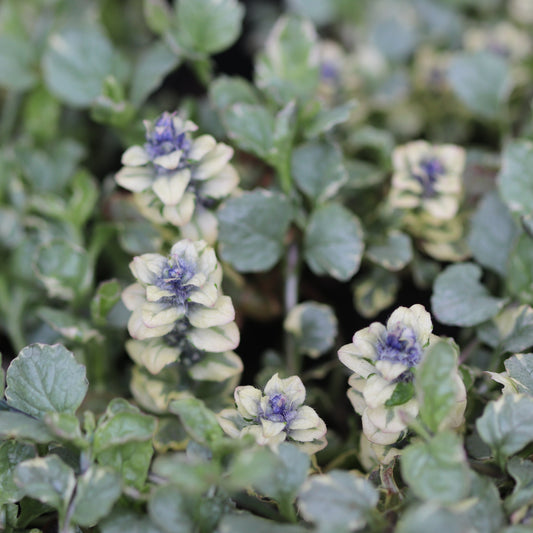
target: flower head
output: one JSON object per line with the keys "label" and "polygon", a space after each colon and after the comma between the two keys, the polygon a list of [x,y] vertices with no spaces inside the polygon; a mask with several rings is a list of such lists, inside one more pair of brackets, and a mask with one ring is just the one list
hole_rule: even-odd
{"label": "flower head", "polygon": [[454,217],[458,210],[462,194],[462,174],[465,162],[465,153],[463,148],[453,145],[432,145],[424,141],[415,141],[396,148],[393,154],[394,172],[390,194],[390,201],[392,206],[401,209],[418,209],[440,220],[448,220]]}
{"label": "flower head", "polygon": [[230,298],[221,294],[219,290],[222,273],[213,249],[203,241],[190,241],[185,239],[174,244],[168,257],[153,253],[136,256],[129,266],[137,281],[123,292],[123,300],[127,308],[133,312],[128,323],[129,334],[135,339],[141,340],[168,335],[176,337],[186,336],[187,340],[198,349],[216,352],[222,336],[227,338],[221,351],[235,348],[239,340],[238,330],[234,322],[234,309]]}
{"label": "flower head", "polygon": [[196,207],[213,208],[222,199],[230,194],[238,184],[239,178],[237,172],[229,162],[233,154],[233,149],[227,145],[218,142],[210,135],[203,135],[193,138],[191,133],[197,130],[197,126],[191,121],[182,119],[175,113],[165,112],[153,122],[145,120],[146,142],[143,146],[137,145],[130,147],[122,156],[123,168],[116,174],[116,180],[119,185],[135,193],[135,199],[143,215],[156,223],[169,223],[181,227],[190,223],[194,216]]}
{"label": "flower head", "polygon": [[255,436],[257,443],[275,446],[283,441],[288,440],[298,445],[309,453],[314,453],[326,446],[325,434],[326,426],[313,409],[303,404],[305,397],[305,388],[299,377],[295,376],[284,379],[279,378],[276,373],[267,383],[263,392],[251,386],[241,386],[236,388],[234,395],[237,409],[227,409],[219,412],[219,421],[225,432],[234,437],[239,437],[249,433]]}

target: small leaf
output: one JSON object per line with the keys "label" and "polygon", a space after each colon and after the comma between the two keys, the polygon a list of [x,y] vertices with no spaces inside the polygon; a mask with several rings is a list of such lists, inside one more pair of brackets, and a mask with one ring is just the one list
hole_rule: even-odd
{"label": "small leaf", "polygon": [[459,54],[452,58],[448,72],[448,81],[457,96],[473,113],[485,118],[496,119],[502,110],[502,103],[506,100],[511,86],[507,61],[495,54],[483,51],[471,53],[467,52]]}
{"label": "small leaf", "polygon": [[79,343],[86,343],[100,336],[99,332],[90,326],[88,322],[69,312],[47,307],[42,307],[38,309],[36,314],[54,330],[61,334],[64,338]]}
{"label": "small leaf", "polygon": [[222,438],[223,432],[214,412],[208,409],[201,400],[194,398],[187,398],[173,401],[169,404],[169,411],[179,416],[189,435],[195,440],[200,443],[208,445]]}
{"label": "small leaf", "polygon": [[149,514],[154,523],[161,527],[165,532],[170,531],[173,533],[189,533],[195,529],[195,523],[190,515],[194,510],[188,500],[177,487],[169,486],[162,486],[156,488],[153,492],[149,502],[148,509]]}
{"label": "small leaf", "polygon": [[66,240],[60,239],[54,239],[53,241],[40,245],[36,252],[34,263],[37,278],[41,281],[46,288],[50,297],[71,301],[88,289],[93,275],[88,254],[86,250]]}
{"label": "small leaf", "polygon": [[304,134],[307,139],[311,139],[323,133],[327,132],[337,125],[346,122],[349,118],[352,111],[356,106],[356,102],[352,100],[340,106],[330,109],[321,109],[304,127]]}
{"label": "small leaf", "polygon": [[400,286],[400,282],[398,276],[391,272],[380,267],[376,266],[367,273],[357,276],[353,286],[353,295],[354,305],[358,313],[365,318],[372,318],[394,303]]}
{"label": "small leaf", "polygon": [[113,308],[120,300],[122,292],[122,288],[120,284],[117,280],[110,280],[100,283],[92,300],[90,305],[91,317],[96,325],[102,326],[108,323],[107,317]]}
{"label": "small leaf", "polygon": [[284,324],[285,330],[290,332],[294,335],[300,351],[314,358],[318,357],[330,349],[333,345],[337,332],[337,320],[332,308],[327,305],[314,302],[306,302],[297,305],[292,308],[287,316]]}
{"label": "small leaf", "polygon": [[431,347],[426,353],[422,361],[416,370],[415,387],[420,407],[420,417],[432,432],[442,431],[442,425],[452,412],[457,401],[458,385],[456,381],[457,377],[457,349],[448,342],[440,341]]}
{"label": "small leaf", "polygon": [[258,104],[237,103],[232,105],[223,112],[223,119],[228,137],[234,141],[240,149],[253,154],[264,160],[268,160],[274,145],[274,126],[275,120],[272,114],[264,107]]}
{"label": "small leaf", "polygon": [[11,406],[37,417],[42,417],[46,412],[74,413],[80,405],[84,398],[88,388],[88,384],[84,366],[76,362],[73,354],[61,345],[55,345],[33,344],[23,349],[11,363],[7,371],[7,380],[6,397]]}
{"label": "small leaf", "polygon": [[118,509],[103,519],[98,526],[101,533],[167,533],[167,531],[159,528],[145,513],[141,514],[138,514],[131,510]]}
{"label": "small leaf", "polygon": [[177,25],[175,30],[171,30],[178,42],[188,50],[204,54],[213,54],[223,51],[234,43],[240,34],[244,10],[243,6],[235,0],[180,0],[176,7],[176,19]]}
{"label": "small leaf", "polygon": [[143,10],[144,18],[148,27],[154,32],[158,34],[162,34],[170,28],[172,14],[169,6],[165,0],[143,0]]}
{"label": "small leaf", "polygon": [[517,354],[512,356],[505,361],[504,365],[508,375],[513,381],[513,383],[519,393],[526,393],[533,397],[533,353],[526,353],[524,354]]}
{"label": "small leaf", "polygon": [[15,480],[17,484],[22,490],[24,494],[49,505],[60,512],[60,516],[64,516],[67,507],[76,485],[74,471],[68,466],[56,455],[50,455],[44,458],[40,457],[27,460],[17,466],[15,472]]}
{"label": "small leaf", "polygon": [[443,432],[434,436],[430,441],[413,444],[404,449],[401,458],[401,468],[402,476],[416,496],[424,500],[448,504],[460,501],[468,495],[470,485],[469,470],[460,437],[450,432]]}
{"label": "small leaf", "polygon": [[17,439],[27,441],[31,441],[39,443],[49,443],[57,439],[42,420],[38,420],[22,413],[6,411],[0,410],[0,439]]}
{"label": "small leaf", "polygon": [[426,533],[429,531],[446,531],[446,533],[465,533],[469,526],[464,517],[446,507],[440,507],[436,502],[429,502],[424,504],[410,506],[401,517],[397,525],[395,533]]}
{"label": "small leaf", "polygon": [[509,292],[517,298],[520,302],[533,305],[533,241],[528,235],[522,234],[516,243],[509,256],[507,267],[506,285]]}
{"label": "small leaf", "polygon": [[329,275],[341,281],[346,281],[354,275],[359,268],[364,246],[362,229],[358,218],[342,206],[338,204],[327,204],[321,206],[313,212],[309,221],[304,238],[304,253],[305,259],[312,271],[318,275]]}
{"label": "small leaf", "polygon": [[15,484],[13,477],[14,471],[16,466],[23,461],[35,457],[36,452],[33,446],[11,440],[0,443],[0,505],[7,503],[13,503],[19,501],[24,496],[24,491]]}
{"label": "small leaf", "polygon": [[276,468],[271,471],[269,477],[255,484],[255,488],[262,494],[279,502],[289,501],[293,501],[296,495],[307,476],[310,463],[309,455],[299,450],[293,444],[283,443],[278,447],[278,456],[279,460]]}
{"label": "small leaf", "polygon": [[84,107],[91,105],[102,92],[105,79],[110,75],[118,76],[118,80],[124,80],[127,67],[118,56],[101,27],[94,23],[76,28],[71,26],[59,33],[51,34],[43,59],[43,71],[45,81],[50,91],[69,105]]}
{"label": "small leaf", "polygon": [[291,219],[291,210],[289,202],[284,195],[260,189],[256,189],[252,192],[245,193],[241,196],[227,200],[218,212],[220,252],[222,258],[230,263],[238,270],[242,272],[256,272],[269,270],[279,260],[283,251],[283,241]]}
{"label": "small leaf", "polygon": [[217,528],[217,533],[248,533],[253,531],[255,533],[308,533],[309,529],[305,527],[294,524],[283,524],[251,514],[247,512],[240,512],[237,514],[229,513],[224,515]]}
{"label": "small leaf", "polygon": [[93,464],[88,470],[78,477],[75,497],[73,501],[73,512],[72,519],[76,524],[87,527],[95,525],[99,520],[107,515],[121,494],[121,478],[113,471]]}
{"label": "small leaf", "polygon": [[341,151],[336,145],[323,141],[312,141],[298,146],[292,153],[291,166],[291,173],[300,190],[314,202],[322,202],[334,196],[342,185],[346,182],[348,178]]}
{"label": "small leaf", "polygon": [[533,441],[533,397],[520,394],[505,394],[495,401],[491,401],[486,407],[483,414],[476,422],[477,429],[483,441],[489,445],[500,462],[505,458],[519,451],[529,443]]}
{"label": "small leaf", "polygon": [[392,407],[404,404],[414,397],[415,393],[413,382],[398,382],[392,394],[389,399],[384,403],[385,407]]}
{"label": "small leaf", "polygon": [[502,276],[506,275],[508,257],[518,230],[505,204],[501,201],[496,193],[492,192],[486,195],[480,203],[476,212],[472,218],[472,224],[468,239],[468,244],[476,260],[482,265],[493,270]]}
{"label": "small leaf", "polygon": [[530,214],[533,210],[533,184],[529,178],[529,171],[533,162],[533,142],[524,139],[509,142],[505,147],[502,156],[501,170],[498,176],[498,185],[501,196],[511,212],[526,215]]}
{"label": "small leaf", "polygon": [[324,475],[312,476],[305,482],[300,491],[298,500],[299,508],[305,520],[319,524],[326,530],[326,526],[332,530],[344,527],[348,532],[364,528],[369,514],[378,503],[379,497],[377,490],[369,480],[346,471],[334,470]]}
{"label": "small leaf", "polygon": [[374,244],[369,245],[366,251],[366,256],[373,262],[390,271],[397,271],[402,269],[412,260],[413,254],[412,246],[410,237],[406,234],[398,231],[390,231],[382,242],[378,242]]}
{"label": "small leaf", "polygon": [[135,64],[131,86],[130,98],[133,106],[140,106],[153,91],[160,87],[166,75],[178,68],[181,60],[176,54],[169,50],[167,46],[162,42],[158,41],[145,49]]}
{"label": "small leaf", "polygon": [[496,315],[505,303],[504,299],[492,297],[479,281],[481,270],[478,266],[472,263],[464,263],[448,266],[436,279],[431,300],[432,310],[437,319],[445,324],[469,327],[481,323]]}
{"label": "small leaf", "polygon": [[36,64],[36,57],[34,45],[25,37],[21,35],[11,35],[5,34],[0,36],[0,86],[7,89],[17,91],[23,91],[29,89],[37,83],[38,79],[38,72]]}
{"label": "small leaf", "polygon": [[248,104],[252,105],[259,104],[259,100],[253,86],[246,79],[236,76],[220,76],[210,84],[209,91],[209,97],[214,106],[219,110],[224,110],[234,104]]}
{"label": "small leaf", "polygon": [[256,85],[270,94],[279,104],[283,105],[294,99],[311,97],[315,92],[319,79],[319,60],[317,48],[317,38],[315,30],[310,22],[293,16],[282,16],[276,23],[266,41],[264,52],[259,56],[255,66],[255,73]]}
{"label": "small leaf", "polygon": [[514,488],[512,494],[507,497],[505,501],[505,507],[508,513],[512,513],[525,506],[529,505],[533,499],[533,462],[519,457],[512,457],[507,464],[507,469],[510,475],[512,476],[516,483]]}

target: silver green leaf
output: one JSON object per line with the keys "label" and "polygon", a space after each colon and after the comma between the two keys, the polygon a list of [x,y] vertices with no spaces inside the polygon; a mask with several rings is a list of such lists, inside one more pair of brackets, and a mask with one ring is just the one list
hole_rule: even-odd
{"label": "silver green leaf", "polygon": [[436,318],[441,322],[445,324],[461,326],[474,326],[496,315],[504,305],[507,300],[500,298],[492,297],[484,286],[480,283],[481,271],[480,267],[472,263],[462,263],[449,266],[436,278],[431,299],[432,310]]}
{"label": "silver green leaf", "polygon": [[41,418],[46,412],[75,413],[85,397],[88,388],[85,367],[77,362],[73,354],[61,345],[33,344],[23,349],[11,363],[7,371],[6,382],[7,380],[6,397],[10,405],[33,416]]}
{"label": "silver green leaf", "polygon": [[307,226],[304,238],[304,256],[307,263],[313,272],[318,275],[328,275],[342,281],[348,281],[359,269],[364,246],[362,229],[358,218],[340,204],[323,204],[313,212]]}

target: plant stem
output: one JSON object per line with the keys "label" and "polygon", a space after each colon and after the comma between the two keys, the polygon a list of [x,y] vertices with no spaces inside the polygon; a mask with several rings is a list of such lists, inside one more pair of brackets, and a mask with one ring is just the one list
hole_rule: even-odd
{"label": "plant stem", "polygon": [[[287,249],[285,260],[285,268],[284,277],[285,281],[284,292],[284,313],[285,317],[298,304],[299,280],[299,246],[295,239],[293,239]],[[284,335],[284,347],[287,363],[287,370],[292,375],[298,374],[300,370],[301,364],[300,356],[293,334],[285,330]]]}
{"label": "plant stem", "polygon": [[298,520],[297,514],[294,507],[293,502],[287,498],[283,498],[278,504],[279,510],[283,517],[292,523],[296,523]]}
{"label": "plant stem", "polygon": [[15,125],[20,103],[20,93],[13,91],[7,91],[4,99],[0,121],[0,144],[5,145],[12,134]]}

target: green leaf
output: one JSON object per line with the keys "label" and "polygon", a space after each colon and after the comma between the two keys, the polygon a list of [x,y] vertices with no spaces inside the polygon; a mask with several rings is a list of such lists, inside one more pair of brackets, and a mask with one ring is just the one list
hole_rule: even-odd
{"label": "green leaf", "polygon": [[516,243],[510,254],[507,266],[506,286],[509,292],[517,298],[521,303],[533,304],[533,240],[527,234],[522,234]]}
{"label": "green leaf", "polygon": [[201,400],[194,398],[186,398],[172,401],[169,405],[169,411],[179,416],[189,435],[197,442],[208,445],[222,438],[223,432],[213,411],[209,410]]}
{"label": "green leaf", "polygon": [[74,299],[88,289],[93,275],[88,254],[86,250],[64,239],[55,239],[38,247],[34,261],[36,275],[46,288],[50,297],[69,301]]}
{"label": "green leaf", "polygon": [[256,516],[246,512],[240,512],[233,514],[226,514],[222,519],[217,528],[217,533],[248,533],[252,531],[255,533],[306,533],[310,530],[305,527],[294,524],[282,524]]}
{"label": "green leaf", "polygon": [[365,318],[372,318],[385,309],[394,303],[400,286],[400,282],[397,275],[380,267],[376,266],[367,273],[357,276],[353,288],[353,297],[354,305],[358,313]]}
{"label": "green leaf", "polygon": [[475,114],[485,118],[496,119],[502,111],[502,104],[507,98],[511,87],[508,64],[504,59],[492,53],[483,51],[473,53],[467,52],[459,54],[452,58],[448,72],[448,80],[453,90],[460,100]]}
{"label": "green leaf", "polygon": [[481,323],[496,315],[505,303],[504,299],[492,297],[480,282],[481,270],[478,266],[472,263],[463,263],[449,266],[437,277],[434,286],[431,302],[433,313],[438,320],[445,324],[469,327]]}
{"label": "green leaf", "polygon": [[483,441],[491,447],[501,465],[504,459],[517,452],[533,440],[533,397],[520,394],[505,394],[495,401],[491,401],[486,407],[483,414],[476,422],[477,429]]}
{"label": "green leaf", "polygon": [[49,412],[43,417],[46,425],[52,433],[58,437],[58,440],[74,444],[77,448],[84,449],[89,447],[91,445],[81,432],[80,421],[75,415],[66,413]]}
{"label": "green leaf", "polygon": [[212,54],[220,52],[232,45],[237,39],[241,31],[242,20],[244,15],[244,7],[235,0],[179,0],[176,7],[176,19],[177,25],[175,31],[171,30],[179,44],[188,50],[204,54]]}
{"label": "green leaf", "polygon": [[88,322],[70,312],[47,307],[42,307],[38,309],[36,314],[54,330],[61,334],[64,338],[79,343],[86,343],[100,336],[99,332],[90,326]]}
{"label": "green leaf", "polygon": [[502,156],[501,170],[498,176],[498,185],[501,196],[511,212],[526,215],[530,214],[533,210],[533,184],[529,178],[529,171],[533,162],[533,142],[524,139],[520,139],[509,143],[505,147]]}
{"label": "green leaf", "polygon": [[154,32],[158,34],[162,34],[170,28],[172,13],[170,7],[165,0],[143,0],[143,10],[144,18],[148,27]]}
{"label": "green leaf", "polygon": [[330,109],[322,109],[311,118],[304,126],[304,135],[308,140],[316,137],[323,133],[327,132],[337,125],[346,122],[349,118],[352,111],[357,105],[354,99],[340,106]]}
{"label": "green leaf", "polygon": [[299,146],[293,151],[291,161],[291,173],[297,185],[304,194],[314,202],[321,203],[334,196],[342,185],[347,181],[348,177],[341,152],[338,146],[326,141],[312,141]]}
{"label": "green leaf", "polygon": [[504,514],[502,510],[502,504],[499,492],[491,479],[470,471],[471,483],[471,490],[469,496],[474,505],[465,506],[463,514],[467,522],[475,531],[491,533],[501,533],[501,528],[504,522]]}
{"label": "green leaf", "polygon": [[24,494],[38,500],[51,506],[59,512],[60,516],[64,516],[66,509],[71,498],[76,485],[76,481],[74,471],[68,466],[56,455],[50,455],[44,458],[40,457],[30,459],[21,463],[16,467],[15,474],[15,481],[22,490]]}
{"label": "green leaf", "polygon": [[218,212],[219,224],[219,244],[221,257],[230,263],[238,270],[242,272],[253,272],[266,271],[277,263],[284,249],[283,241],[291,219],[291,208],[288,200],[283,194],[257,189],[252,192],[246,192],[241,196],[227,200]]}
{"label": "green leaf", "polygon": [[261,480],[260,482],[255,484],[255,488],[263,495],[274,499],[279,502],[293,501],[301,486],[306,478],[310,463],[309,456],[292,444],[282,443],[278,449],[278,456],[279,460],[276,468],[271,471],[269,477]]}
{"label": "green leaf", "polygon": [[469,470],[462,444],[461,438],[453,433],[449,432],[443,432],[434,436],[430,441],[413,444],[404,449],[401,458],[401,468],[402,476],[415,495],[423,500],[449,504],[459,501],[468,495],[470,484]]}
{"label": "green leaf", "polygon": [[252,105],[259,104],[258,98],[254,88],[246,79],[236,76],[225,76],[223,75],[216,78],[209,86],[209,97],[214,106],[219,110],[224,110],[234,104],[248,104]]}
{"label": "green leaf", "polygon": [[146,514],[138,514],[131,510],[125,510],[121,509],[114,512],[103,520],[98,526],[101,533],[122,533],[126,532],[131,533],[166,533],[165,530],[159,528],[149,518]]}
{"label": "green leaf", "polygon": [[260,483],[271,476],[271,472],[276,468],[279,461],[277,457],[273,451],[267,447],[261,446],[242,450],[235,454],[231,463],[227,471],[227,479],[225,479],[225,486],[232,490],[248,489],[252,486]]}
{"label": "green leaf", "polygon": [[422,361],[416,370],[415,387],[420,408],[420,417],[432,432],[442,431],[442,426],[453,411],[457,401],[458,385],[456,381],[457,377],[457,348],[446,341],[440,341],[431,347],[426,353]]}
{"label": "green leaf", "polygon": [[115,305],[121,300],[122,288],[118,280],[114,279],[100,283],[92,300],[90,305],[91,317],[94,323],[99,326],[105,326],[108,322],[107,317]]}
{"label": "green leaf", "polygon": [[233,140],[240,149],[253,154],[264,160],[269,160],[270,154],[274,145],[274,132],[275,118],[265,107],[258,104],[237,103],[232,105],[224,111],[223,118],[224,124],[229,138]]}
{"label": "green leaf", "polygon": [[13,503],[19,501],[24,496],[24,491],[15,484],[13,477],[14,471],[16,466],[23,461],[35,457],[36,452],[33,446],[11,440],[8,440],[0,444],[0,505],[11,502]]}
{"label": "green leaf", "polygon": [[130,92],[130,98],[133,105],[137,107],[143,103],[153,91],[160,87],[166,75],[178,68],[181,59],[174,53],[162,42],[158,41],[149,47],[145,48],[142,54],[138,59],[134,68]]}
{"label": "green leaf", "polygon": [[38,72],[36,62],[37,59],[34,46],[27,38],[21,35],[9,35],[5,34],[0,36],[0,86],[9,90],[22,91],[29,89],[37,83],[38,79]]}
{"label": "green leaf", "polygon": [[303,99],[311,97],[315,92],[319,79],[319,59],[317,51],[317,36],[314,28],[309,21],[292,16],[283,16],[277,21],[266,42],[264,52],[258,57],[255,67],[255,75],[256,85],[270,94],[279,104],[283,105],[294,99]]}
{"label": "green leaf", "polygon": [[304,238],[304,255],[306,261],[313,272],[318,275],[329,275],[341,281],[346,281],[354,275],[359,268],[364,246],[363,239],[363,232],[358,218],[342,206],[338,204],[327,204],[319,207],[312,214],[308,224]]}
{"label": "green leaf", "polygon": [[401,517],[397,525],[395,533],[426,533],[430,531],[452,533],[464,533],[469,530],[465,519],[456,512],[451,509],[444,507],[439,507],[437,503],[433,502],[429,502],[422,505],[410,506]]}
{"label": "green leaf", "polygon": [[527,353],[523,354],[516,354],[507,359],[504,363],[505,368],[508,374],[513,380],[517,387],[519,393],[526,393],[533,397],[533,353]]}
{"label": "green leaf", "polygon": [[333,345],[337,332],[337,319],[331,306],[312,301],[299,304],[292,308],[287,316],[284,324],[285,330],[290,332],[294,335],[300,352],[307,354],[311,357],[315,358],[328,351]]}
{"label": "green leaf", "polygon": [[51,433],[44,422],[21,413],[0,410],[0,439],[15,439],[40,443],[47,443],[56,440],[55,436]]}
{"label": "green leaf", "polygon": [[55,345],[33,344],[23,349],[11,363],[7,371],[7,380],[6,397],[11,406],[37,417],[42,417],[46,412],[74,413],[80,405],[84,398],[88,388],[88,384],[84,366],[76,362],[73,354],[61,345]]}
{"label": "green leaf", "polygon": [[530,505],[533,500],[533,462],[519,457],[512,457],[507,464],[507,470],[516,483],[512,493],[505,500],[505,509],[510,514],[525,506]]}
{"label": "green leaf", "polygon": [[383,241],[369,245],[366,251],[366,255],[368,259],[386,269],[394,272],[402,269],[413,259],[413,253],[411,239],[407,234],[394,230],[387,233]]}
{"label": "green leaf", "polygon": [[99,520],[108,514],[121,493],[121,478],[114,472],[96,465],[91,465],[88,470],[78,477],[75,497],[73,501],[73,510],[72,519],[76,524],[87,527],[95,525]]}
{"label": "green leaf", "polygon": [[312,476],[305,482],[300,491],[298,501],[300,511],[305,520],[333,529],[343,527],[350,531],[361,529],[366,525],[368,516],[373,508],[377,505],[379,498],[377,490],[369,480],[346,471],[334,470],[325,475]]}
{"label": "green leaf", "polygon": [[407,402],[415,395],[415,390],[413,382],[398,382],[391,396],[385,403],[385,407],[392,407],[405,404]]}
{"label": "green leaf", "polygon": [[120,82],[125,78],[127,67],[119,57],[108,38],[104,33],[101,27],[94,24],[77,27],[70,26],[60,32],[51,35],[42,62],[44,78],[49,90],[59,98],[71,106],[87,107],[91,105],[102,92],[105,79],[110,75],[115,75]]}
{"label": "green leaf", "polygon": [[518,230],[506,206],[495,192],[491,192],[484,197],[472,219],[472,224],[468,238],[468,244],[476,260],[482,265],[493,270],[504,277],[506,273],[508,257]]}
{"label": "green leaf", "polygon": [[37,141],[51,141],[58,136],[59,121],[61,113],[61,103],[43,86],[39,86],[30,93],[25,101],[23,110],[24,122],[24,127]]}
{"label": "green leaf", "polygon": [[176,487],[170,486],[161,486],[154,490],[148,505],[148,511],[151,518],[163,531],[170,533],[189,533],[195,529],[195,524],[190,514],[194,510],[191,506],[189,501],[185,498],[181,490]]}

